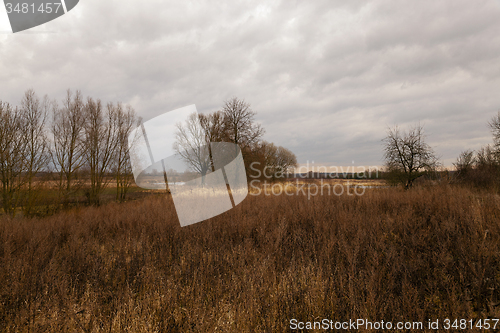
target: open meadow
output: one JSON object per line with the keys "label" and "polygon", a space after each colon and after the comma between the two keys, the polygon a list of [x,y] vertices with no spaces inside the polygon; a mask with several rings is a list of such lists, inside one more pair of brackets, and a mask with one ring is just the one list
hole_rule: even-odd
{"label": "open meadow", "polygon": [[311,321],[327,318],[337,321],[361,318],[376,321],[422,321],[449,318],[485,319],[500,317],[500,197],[495,193],[447,185],[415,188],[409,191],[398,189],[367,189],[365,195],[281,196],[251,195],[234,209],[207,221],[183,228],[179,226],[171,198],[159,193],[121,204],[111,203],[98,207],[81,207],[42,218],[0,218],[0,332],[284,332],[289,330],[290,320]]}

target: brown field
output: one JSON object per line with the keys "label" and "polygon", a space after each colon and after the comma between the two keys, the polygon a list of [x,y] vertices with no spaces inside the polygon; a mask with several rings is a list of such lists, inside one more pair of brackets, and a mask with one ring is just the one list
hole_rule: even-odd
{"label": "brown field", "polygon": [[500,318],[500,198],[497,194],[444,185],[402,191],[396,188],[367,190],[364,196],[316,196],[309,200],[303,196],[250,196],[235,209],[210,220],[183,228],[179,226],[171,199],[158,194],[136,201],[99,207],[83,207],[44,218],[0,218],[0,332],[288,332],[291,318],[301,321],[312,321],[327,318],[337,321],[364,318],[374,321],[423,321],[448,318],[471,319]]}

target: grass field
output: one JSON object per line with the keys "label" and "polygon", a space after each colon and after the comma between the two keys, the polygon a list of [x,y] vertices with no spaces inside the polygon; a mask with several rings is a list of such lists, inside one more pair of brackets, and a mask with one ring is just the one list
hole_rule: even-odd
{"label": "grass field", "polygon": [[140,200],[97,207],[83,207],[44,218],[24,219],[0,218],[0,332],[288,332],[291,319],[310,321],[326,318],[338,321],[361,318],[377,321],[423,321],[448,318],[484,319],[500,317],[500,198],[497,194],[444,185],[403,191],[399,189],[369,190],[362,196],[314,196],[309,199],[303,195],[281,196],[251,195],[236,208],[210,220],[184,228],[180,228],[171,198],[157,194]]}

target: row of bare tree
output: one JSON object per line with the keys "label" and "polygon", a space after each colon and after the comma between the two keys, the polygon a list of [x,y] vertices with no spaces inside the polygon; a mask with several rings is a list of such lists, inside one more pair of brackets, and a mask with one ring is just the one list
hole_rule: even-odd
{"label": "row of bare tree", "polygon": [[[389,183],[403,185],[405,189],[411,188],[415,180],[424,175],[431,176],[441,165],[434,151],[426,141],[422,125],[416,124],[407,131],[401,131],[397,125],[388,129],[387,135],[384,141],[384,156],[386,169],[385,176]],[[454,164],[455,169],[451,181],[469,184],[476,187],[500,189],[500,111],[488,122],[493,138],[493,145],[486,145],[475,151],[470,149],[461,152]]]}
{"label": "row of bare tree", "polygon": [[[31,88],[24,94],[20,106],[16,107],[0,101],[0,189],[2,197],[2,207],[5,213],[15,216],[17,207],[22,207],[24,214],[30,215],[42,196],[47,197],[50,193],[57,198],[56,202],[67,204],[76,192],[83,190],[89,204],[98,204],[104,190],[112,179],[116,180],[116,200],[123,200],[132,180],[128,152],[127,138],[131,130],[136,124],[135,112],[131,107],[110,103],[104,105],[101,101],[90,98],[84,99],[80,91],[73,93],[68,90],[62,105],[45,97],[41,100]],[[57,191],[47,192],[47,184],[51,184]]]}
{"label": "row of bare tree", "polygon": [[482,188],[491,188],[500,189],[500,111],[490,121],[488,124],[490,128],[493,139],[493,143],[482,147],[476,151],[469,149],[461,152],[454,164],[456,171],[456,179],[458,182],[465,183]]}

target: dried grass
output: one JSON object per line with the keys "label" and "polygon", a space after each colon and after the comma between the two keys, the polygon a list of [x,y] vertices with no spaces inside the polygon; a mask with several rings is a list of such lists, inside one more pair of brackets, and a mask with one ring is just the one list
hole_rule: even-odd
{"label": "dried grass", "polygon": [[155,195],[140,201],[83,208],[40,219],[0,219],[0,332],[286,332],[291,318],[306,321],[325,318],[340,320],[361,318],[389,321],[425,321],[437,318],[499,318],[500,286],[500,198],[496,194],[449,186],[435,186],[404,191],[396,189],[368,190],[364,196],[327,196],[307,198],[303,196],[250,196],[235,209],[207,221],[183,228],[179,226],[171,199]]}

